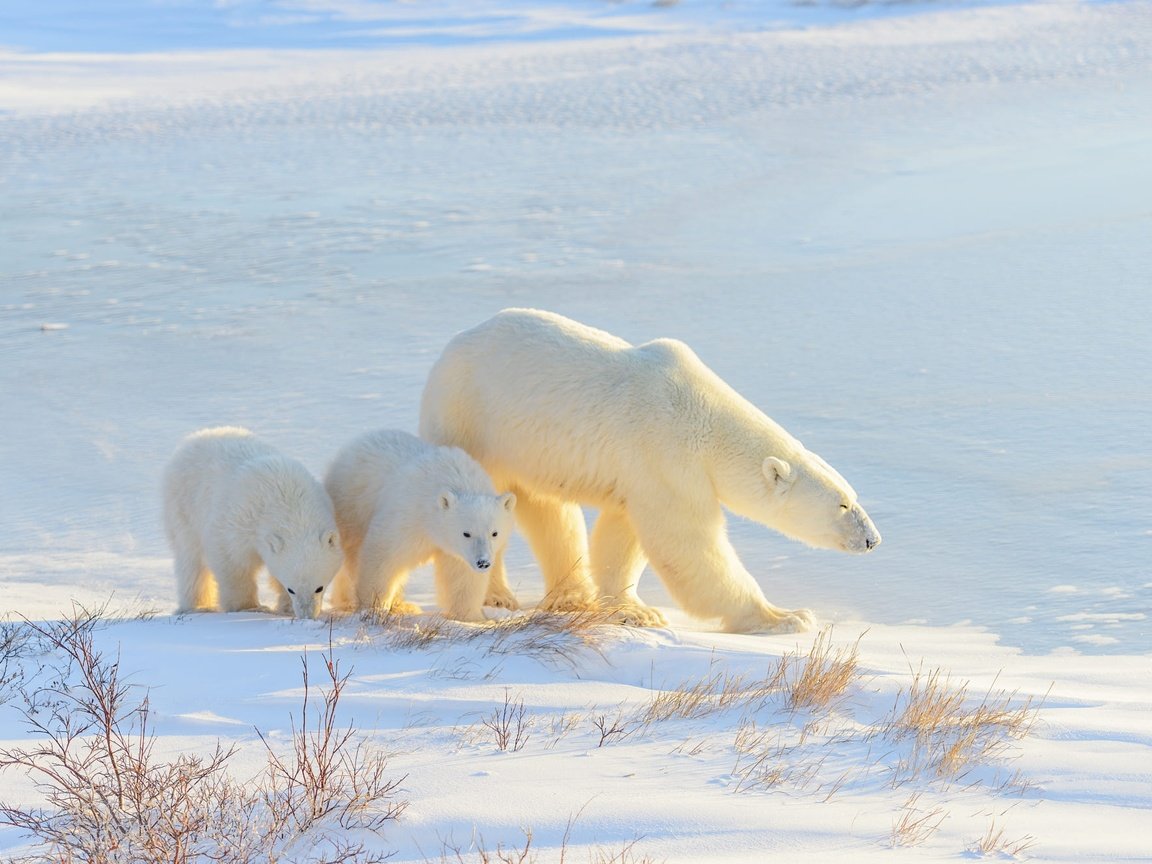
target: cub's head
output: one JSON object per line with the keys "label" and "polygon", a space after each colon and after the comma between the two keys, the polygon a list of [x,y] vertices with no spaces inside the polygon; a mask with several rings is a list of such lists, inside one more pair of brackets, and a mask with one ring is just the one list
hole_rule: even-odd
{"label": "cub's head", "polygon": [[433,531],[434,539],[440,549],[460,559],[477,573],[486,573],[493,564],[497,554],[502,551],[512,530],[516,496],[512,493],[505,493],[499,496],[484,494],[459,494],[446,490],[438,495]]}
{"label": "cub's head", "polygon": [[267,534],[263,541],[262,557],[269,572],[288,592],[294,615],[299,618],[318,618],[325,588],[329,585],[342,565],[344,558],[339,537],[335,525],[320,528],[313,526],[287,528]]}
{"label": "cub's head", "polygon": [[762,463],[763,480],[767,485],[767,499],[770,504],[771,517],[763,521],[790,537],[813,547],[839,550],[859,554],[869,552],[881,542],[880,534],[858,501],[855,491],[840,475],[818,456],[805,451],[802,457],[791,461],[769,456]]}

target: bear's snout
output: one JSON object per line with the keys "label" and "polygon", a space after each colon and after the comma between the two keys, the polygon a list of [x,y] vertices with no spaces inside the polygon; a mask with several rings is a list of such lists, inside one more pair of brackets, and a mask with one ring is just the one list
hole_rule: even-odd
{"label": "bear's snout", "polygon": [[485,558],[481,558],[476,560],[475,565],[477,569],[482,571],[491,568],[491,561]]}

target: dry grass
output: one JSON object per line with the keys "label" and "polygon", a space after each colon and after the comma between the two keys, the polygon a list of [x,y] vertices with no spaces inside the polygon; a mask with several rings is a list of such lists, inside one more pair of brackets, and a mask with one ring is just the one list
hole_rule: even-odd
{"label": "dry grass", "polygon": [[1005,836],[1005,829],[996,823],[996,818],[992,818],[988,829],[983,836],[969,846],[968,851],[975,855],[979,855],[983,857],[996,856],[1005,856],[1013,858],[1017,858],[1036,845],[1037,841],[1035,837],[1027,834],[1015,839],[1010,839]]}
{"label": "dry grass", "polygon": [[765,791],[786,787],[798,791],[805,791],[816,787],[830,751],[826,748],[814,747],[809,739],[815,727],[811,722],[798,729],[788,724],[770,724],[762,727],[754,720],[745,719],[738,728],[732,745],[738,756],[731,772],[736,781],[732,788],[736,792]]}
{"label": "dry grass", "polygon": [[604,646],[618,636],[620,628],[612,608],[595,608],[573,612],[554,612],[537,610],[503,619],[476,624],[459,622],[436,615],[397,615],[386,612],[368,611],[361,616],[364,637],[382,643],[391,650],[419,651],[464,644],[475,649],[476,657],[528,656],[546,664],[575,668],[579,656],[589,651],[602,656]]}
{"label": "dry grass", "polygon": [[907,799],[902,807],[900,817],[893,822],[889,845],[893,847],[908,847],[920,845],[933,835],[947,816],[947,812],[939,805],[928,808],[920,806],[920,793],[915,793]]}
{"label": "dry grass", "polygon": [[892,742],[911,741],[911,751],[894,772],[893,785],[898,785],[912,778],[926,776],[948,782],[960,781],[975,767],[985,764],[1002,755],[1011,740],[1018,740],[1028,734],[1034,724],[1039,708],[1030,697],[1021,700],[1016,693],[989,690],[974,707],[966,684],[953,686],[939,669],[926,672],[919,668],[912,671],[912,680],[908,688],[900,693],[889,718],[877,731]]}
{"label": "dry grass", "polygon": [[387,857],[350,838],[359,831],[376,835],[405,808],[395,797],[397,782],[386,778],[384,757],[353,741],[352,732],[334,727],[337,704],[346,679],[328,659],[329,686],[321,711],[308,711],[310,687],[305,675],[305,702],[287,759],[270,753],[266,772],[249,785],[236,782],[226,770],[234,751],[217,746],[208,756],[183,755],[167,762],[155,755],[148,698],[134,699],[135,687],[123,679],[117,660],[105,658],[95,647],[94,634],[100,615],[78,607],[69,619],[45,624],[27,623],[31,636],[48,654],[41,674],[19,688],[24,718],[38,744],[0,752],[0,770],[19,770],[33,778],[49,807],[0,806],[0,822],[23,830],[33,846],[25,861],[101,864],[210,861],[232,864],[291,861],[306,856],[341,864],[380,861]]}
{"label": "dry grass", "polygon": [[[570,859],[570,837],[574,822],[571,818],[558,850],[548,853],[533,847],[533,831],[529,828],[523,828],[524,841],[510,846],[499,843],[493,848],[489,848],[481,835],[475,833],[467,847],[447,840],[441,842],[440,864],[538,864],[543,854],[548,856],[545,860],[566,864]],[[592,850],[589,856],[589,864],[657,864],[656,859],[636,852],[637,840],[632,840],[619,849],[611,849],[601,846]]]}
{"label": "dry grass", "polygon": [[835,648],[831,642],[831,629],[825,629],[818,634],[808,654],[802,661],[794,655],[784,655],[781,661],[781,676],[786,683],[788,707],[793,711],[813,709],[827,711],[836,706],[846,695],[850,686],[856,681],[859,675],[859,646],[863,633],[851,644]]}

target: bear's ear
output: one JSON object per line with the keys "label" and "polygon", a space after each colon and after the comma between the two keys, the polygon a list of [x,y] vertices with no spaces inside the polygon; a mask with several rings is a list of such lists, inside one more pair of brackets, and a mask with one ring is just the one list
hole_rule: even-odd
{"label": "bear's ear", "polygon": [[337,532],[333,530],[329,530],[321,533],[321,544],[331,549],[336,549],[339,545],[339,538]]}
{"label": "bear's ear", "polygon": [[516,505],[517,500],[515,494],[510,492],[507,492],[500,496],[500,501],[506,512],[512,512]]}
{"label": "bear's ear", "polygon": [[439,496],[438,501],[440,509],[446,511],[452,508],[456,503],[456,495],[450,491],[442,491]]}
{"label": "bear's ear", "polygon": [[763,472],[771,487],[780,492],[786,491],[791,485],[794,479],[791,465],[778,457],[766,457],[762,465]]}
{"label": "bear's ear", "polygon": [[280,534],[272,533],[266,537],[266,543],[269,549],[272,554],[278,554],[284,549],[285,543],[284,539]]}

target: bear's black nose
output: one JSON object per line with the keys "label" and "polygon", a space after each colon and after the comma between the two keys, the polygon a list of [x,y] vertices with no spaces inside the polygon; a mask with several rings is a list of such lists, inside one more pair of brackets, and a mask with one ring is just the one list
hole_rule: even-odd
{"label": "bear's black nose", "polygon": [[491,565],[490,561],[486,559],[479,559],[475,562],[478,569],[483,570],[489,569]]}
{"label": "bear's black nose", "polygon": [[867,538],[866,541],[866,549],[871,550],[877,546],[879,541],[873,538]]}

